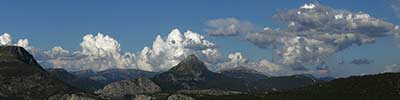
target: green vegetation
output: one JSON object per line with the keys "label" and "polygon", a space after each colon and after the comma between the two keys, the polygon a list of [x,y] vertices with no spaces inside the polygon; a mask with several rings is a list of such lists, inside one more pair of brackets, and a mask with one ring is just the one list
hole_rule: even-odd
{"label": "green vegetation", "polygon": [[373,75],[361,76],[355,76],[347,78],[337,79],[330,82],[317,84],[315,85],[305,87],[292,90],[272,92],[271,93],[249,94],[244,94],[222,95],[217,96],[209,95],[191,95],[199,100],[400,100],[400,73],[386,73],[384,74]]}

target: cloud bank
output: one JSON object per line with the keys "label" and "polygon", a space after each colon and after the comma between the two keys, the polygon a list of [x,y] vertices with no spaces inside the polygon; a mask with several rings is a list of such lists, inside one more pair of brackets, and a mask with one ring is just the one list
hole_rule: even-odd
{"label": "cloud bank", "polygon": [[239,52],[235,52],[228,55],[228,61],[220,63],[219,66],[220,69],[218,70],[222,70],[237,67],[244,67],[256,70],[259,72],[261,72],[268,75],[284,75],[293,74],[290,69],[284,66],[276,64],[264,59],[263,60],[255,61],[251,61],[246,58]]}
{"label": "cloud bank", "polygon": [[[144,47],[140,52],[121,52],[121,46],[119,42],[111,36],[100,33],[94,34],[88,34],[83,37],[80,45],[80,50],[76,51],[67,50],[60,46],[56,46],[48,50],[33,47],[29,45],[28,39],[19,39],[16,44],[12,42],[11,34],[5,33],[0,36],[0,45],[16,45],[24,47],[33,54],[40,64],[47,68],[63,68],[70,71],[83,70],[93,70],[98,71],[115,68],[128,69],[139,69],[149,71],[165,71],[177,64],[188,55],[194,54],[204,61],[209,68],[214,71],[222,69],[243,66],[271,75],[284,75],[304,73],[328,73],[329,69],[325,59],[331,55],[354,46],[359,46],[374,43],[378,38],[391,36],[400,37],[400,31],[399,26],[371,16],[365,13],[342,10],[335,9],[318,4],[306,4],[296,9],[291,9],[278,12],[278,13],[272,17],[288,26],[286,28],[280,29],[265,28],[261,31],[255,31],[255,25],[247,21],[241,21],[235,18],[227,18],[211,20],[207,22],[209,29],[207,29],[209,35],[216,36],[237,36],[243,34],[247,41],[261,48],[274,49],[273,55],[274,55],[273,61],[263,59],[256,61],[252,61],[245,57],[239,52],[235,52],[225,56],[220,53],[216,44],[206,39],[203,35],[189,30],[184,32],[174,28],[167,36],[156,35],[152,45]],[[365,64],[365,59],[354,61],[354,64]]]}
{"label": "cloud bank", "polygon": [[[360,12],[352,12],[347,10],[331,8],[317,3],[309,3],[294,9],[277,11],[279,12],[273,16],[273,19],[279,22],[287,25],[287,27],[274,29],[267,27],[263,30],[258,32],[249,32],[246,36],[247,41],[261,48],[274,49],[274,64],[281,66],[280,68],[290,67],[287,70],[308,72],[312,70],[319,72],[328,72],[329,66],[325,63],[328,57],[336,53],[350,48],[354,46],[358,46],[375,43],[378,38],[387,37],[400,37],[400,31],[399,26],[372,16],[366,13]],[[372,63],[369,60],[359,59],[354,61],[354,64],[361,64]],[[216,35],[219,36],[231,36],[235,32],[225,31],[218,31],[217,34],[230,34],[228,35]],[[223,30],[230,28],[218,27],[215,29]],[[224,23],[223,19],[218,19],[219,23]],[[217,32],[210,32],[209,35],[215,35]],[[242,64],[244,62],[236,61]],[[235,28],[240,29],[240,27],[236,27]],[[242,22],[238,20],[237,22]]]}
{"label": "cloud bank", "polygon": [[87,34],[82,38],[82,42],[80,43],[81,51],[76,51],[72,52],[68,50],[66,50],[60,46],[56,46],[49,50],[39,50],[35,51],[31,50],[34,56],[39,57],[39,62],[46,67],[51,68],[63,68],[70,71],[85,70],[92,70],[99,71],[113,68],[128,69],[133,68],[137,68],[135,64],[135,54],[130,52],[122,53],[120,51],[120,46],[119,42],[110,36],[100,33],[94,34],[96,35],[91,34]]}
{"label": "cloud bank", "polygon": [[318,4],[311,3],[300,7],[297,9],[292,9],[278,12],[273,18],[288,25],[286,29],[273,29],[267,28],[263,31],[248,34],[246,38],[250,42],[262,48],[272,48],[276,49],[275,54],[280,58],[279,63],[290,66],[296,70],[310,69],[306,66],[316,66],[316,69],[321,69],[321,66],[326,66],[326,58],[335,53],[349,48],[356,45],[362,45],[375,43],[376,39],[382,37],[395,36],[400,33],[399,26],[393,24],[373,17],[368,14],[359,12],[352,12],[345,10],[341,10],[335,9]]}
{"label": "cloud bank", "polygon": [[385,72],[400,72],[400,64],[390,64],[392,65],[387,65],[385,68]]}
{"label": "cloud bank", "polygon": [[255,30],[255,24],[254,26],[251,22],[245,21],[241,21],[235,18],[223,18],[219,19],[210,20],[205,24],[209,27],[211,28],[207,29],[209,35],[216,36],[238,36],[236,35],[247,33]]}
{"label": "cloud bank", "polygon": [[165,38],[160,35],[157,35],[151,46],[145,46],[141,52],[120,52],[121,46],[119,42],[111,36],[100,33],[94,34],[88,34],[82,37],[82,41],[80,44],[80,50],[74,51],[67,50],[60,46],[56,46],[48,50],[31,47],[27,39],[21,39],[15,44],[12,43],[12,39],[10,34],[6,33],[0,36],[0,41],[4,41],[2,45],[16,45],[24,47],[34,56],[43,67],[48,68],[63,68],[69,71],[88,70],[100,71],[108,69],[113,69],[117,68],[122,69],[139,69],[149,71],[165,71],[176,65],[188,55],[194,54],[204,61],[205,63],[211,70],[216,71],[222,69],[222,67],[249,66],[249,68],[262,70],[262,72],[273,72],[282,71],[279,65],[274,64],[266,60],[262,60],[258,62],[252,62],[243,57],[239,52],[230,54],[227,58],[220,54],[216,44],[208,40],[200,34],[189,30],[184,33],[177,29],[173,29]]}
{"label": "cloud bank", "polygon": [[372,60],[365,58],[355,58],[357,59],[353,59],[350,63],[350,64],[361,65],[366,64],[370,64],[374,62],[374,60]]}
{"label": "cloud bank", "polygon": [[[154,41],[152,47],[144,47],[139,56],[138,57],[138,61],[137,63],[140,68],[155,71],[160,71],[169,69],[177,64],[187,56],[191,54],[194,54],[204,61],[209,64],[217,63],[221,58],[221,57],[216,47],[216,44],[209,41],[204,38],[204,36],[189,30],[183,33],[182,33],[177,29],[173,29],[166,38],[161,37],[163,36],[158,35]],[[211,65],[211,69],[214,69]]]}
{"label": "cloud bank", "polygon": [[400,18],[400,0],[387,0],[394,12],[397,16],[398,17]]}

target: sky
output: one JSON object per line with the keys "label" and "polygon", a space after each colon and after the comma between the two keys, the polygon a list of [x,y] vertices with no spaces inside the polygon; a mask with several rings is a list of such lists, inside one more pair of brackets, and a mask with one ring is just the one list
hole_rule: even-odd
{"label": "sky", "polygon": [[[176,0],[163,1],[143,0],[105,0],[101,1],[97,0],[43,0],[39,1],[17,0],[1,0],[0,7],[0,33],[9,33],[14,41],[10,44],[17,44],[18,39],[28,38],[29,42],[29,47],[34,56],[43,61],[42,65],[46,67],[59,67],[71,70],[81,70],[85,69],[102,70],[112,68],[137,68],[152,71],[162,71],[171,67],[189,54],[195,54],[201,57],[214,70],[226,68],[220,66],[250,66],[254,69],[263,68],[262,72],[274,75],[282,75],[304,73],[333,76],[344,76],[384,72],[389,70],[394,71],[399,65],[400,54],[398,44],[396,25],[400,24],[399,11],[400,13],[399,0],[288,0],[217,0],[188,1]],[[355,28],[351,31],[337,30],[333,31],[324,27],[315,27],[309,28],[295,24],[291,30],[286,22],[305,22],[303,16],[291,15],[293,9],[308,11],[302,7],[311,3],[326,11],[325,6],[333,13],[346,13],[350,12],[354,15],[360,13],[367,14],[377,22],[384,22],[376,24],[372,23],[367,24],[367,28]],[[270,38],[258,38],[276,36],[274,31],[278,33],[285,32],[296,35],[275,37],[282,39],[293,38],[304,36],[304,41],[319,40],[322,44],[305,43],[299,47],[320,47],[334,51],[311,51],[323,53],[298,54],[298,56],[282,56],[285,50],[298,45],[280,40],[263,41]],[[357,39],[366,39],[373,38],[374,42],[366,42],[362,40],[353,40],[342,44],[316,38],[312,35],[305,35],[309,30],[316,30],[322,32],[339,34],[354,31]],[[182,44],[165,44],[170,40],[176,40],[182,38]],[[182,37],[172,35],[174,29],[179,29]],[[159,34],[164,42],[154,43]],[[378,30],[390,30],[391,32],[383,33]],[[274,32],[269,32],[265,27],[270,27]],[[149,47],[148,53],[144,50],[145,45]],[[94,65],[99,62],[107,62],[104,64]],[[320,12],[313,12],[309,9],[311,14],[317,14]],[[66,64],[71,62],[78,63],[73,65]],[[360,46],[355,46],[358,42],[362,42]],[[313,25],[313,23],[306,23],[303,25]],[[283,15],[276,19],[279,13]],[[366,24],[359,22],[360,26]],[[250,34],[252,33],[264,33],[262,34]],[[374,34],[385,34],[384,36]],[[53,47],[63,47],[57,49]],[[164,61],[159,59],[169,59]],[[60,52],[64,50],[69,52]]]}

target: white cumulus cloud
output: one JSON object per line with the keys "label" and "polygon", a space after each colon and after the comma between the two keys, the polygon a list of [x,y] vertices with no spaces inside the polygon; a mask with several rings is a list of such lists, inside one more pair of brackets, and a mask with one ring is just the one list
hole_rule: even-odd
{"label": "white cumulus cloud", "polygon": [[28,39],[22,39],[18,40],[18,41],[16,45],[19,46],[26,48],[30,48],[27,46],[29,46],[29,42]]}
{"label": "white cumulus cloud", "polygon": [[385,67],[385,72],[400,72],[400,64],[391,64],[386,66]]}
{"label": "white cumulus cloud", "polygon": [[102,57],[110,55],[118,54],[118,53],[120,49],[120,44],[114,39],[107,35],[104,35],[100,33],[99,33],[95,36],[91,34],[86,35],[83,37],[83,41],[79,44],[82,48],[82,53],[87,55],[94,56],[100,56]]}
{"label": "white cumulus cloud", "polygon": [[[373,17],[368,14],[360,12],[350,12],[352,11],[334,9],[320,4],[311,3],[300,7],[300,8],[281,11],[276,14],[273,18],[288,25],[287,29],[272,29],[268,28],[260,32],[256,32],[247,34],[246,39],[250,42],[262,48],[273,48],[277,52],[273,53],[279,58],[278,63],[289,66],[296,70],[307,70],[311,68],[314,69],[323,70],[327,69],[326,58],[337,52],[342,51],[353,46],[358,45],[358,46],[362,45],[375,43],[377,39],[382,37],[397,36],[400,32],[398,26],[380,19]],[[315,66],[313,67],[307,67],[309,66]]]}
{"label": "white cumulus cloud", "polygon": [[5,33],[1,35],[0,36],[0,45],[11,45],[24,47],[26,49],[30,49],[31,47],[30,48],[29,43],[28,39],[20,39],[16,42],[18,43],[13,44],[13,40],[11,35],[9,33]]}
{"label": "white cumulus cloud", "polygon": [[183,33],[182,33],[177,29],[173,29],[168,35],[165,39],[159,34],[153,42],[153,45],[150,47],[146,47],[142,50],[137,62],[137,66],[146,69],[154,71],[159,71],[166,70],[174,66],[187,56],[193,54],[197,55],[200,58],[206,61],[206,63],[216,63],[220,59],[220,55],[214,43],[207,40],[201,35],[197,33],[193,32],[189,30]]}
{"label": "white cumulus cloud", "polygon": [[118,41],[111,37],[107,35],[101,33],[95,34],[97,35],[89,34],[85,35],[82,40],[80,44],[82,50],[73,52],[64,49],[60,46],[53,47],[51,50],[44,51],[41,55],[39,51],[39,53],[33,53],[40,57],[41,63],[47,67],[63,68],[71,71],[82,70],[93,70],[98,71],[115,68],[126,69],[133,68],[137,68],[135,64],[135,54],[130,52],[122,53],[120,51],[120,45]]}
{"label": "white cumulus cloud", "polygon": [[11,34],[5,33],[2,35],[0,35],[0,45],[10,45],[12,40],[12,39],[10,35]]}
{"label": "white cumulus cloud", "polygon": [[285,66],[274,63],[264,59],[257,61],[250,61],[239,52],[235,52],[228,55],[228,61],[220,63],[219,66],[220,66],[218,70],[222,70],[227,69],[238,67],[245,67],[251,69],[253,69],[259,72],[261,72],[268,75],[284,75],[293,74],[292,71],[292,70]]}

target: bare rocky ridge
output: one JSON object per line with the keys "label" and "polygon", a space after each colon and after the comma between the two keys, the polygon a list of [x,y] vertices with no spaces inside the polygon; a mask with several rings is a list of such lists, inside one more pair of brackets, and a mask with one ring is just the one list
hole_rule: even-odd
{"label": "bare rocky ridge", "polygon": [[149,79],[143,78],[138,78],[140,79],[130,80],[125,80],[117,82],[115,82],[105,86],[104,88],[97,91],[95,92],[97,93],[108,96],[120,98],[129,97],[137,94],[146,93],[151,93],[160,92],[161,90],[161,88],[156,84]]}
{"label": "bare rocky ridge", "polygon": [[195,100],[195,99],[189,96],[184,95],[180,94],[175,94],[170,96],[166,99],[169,100]]}

